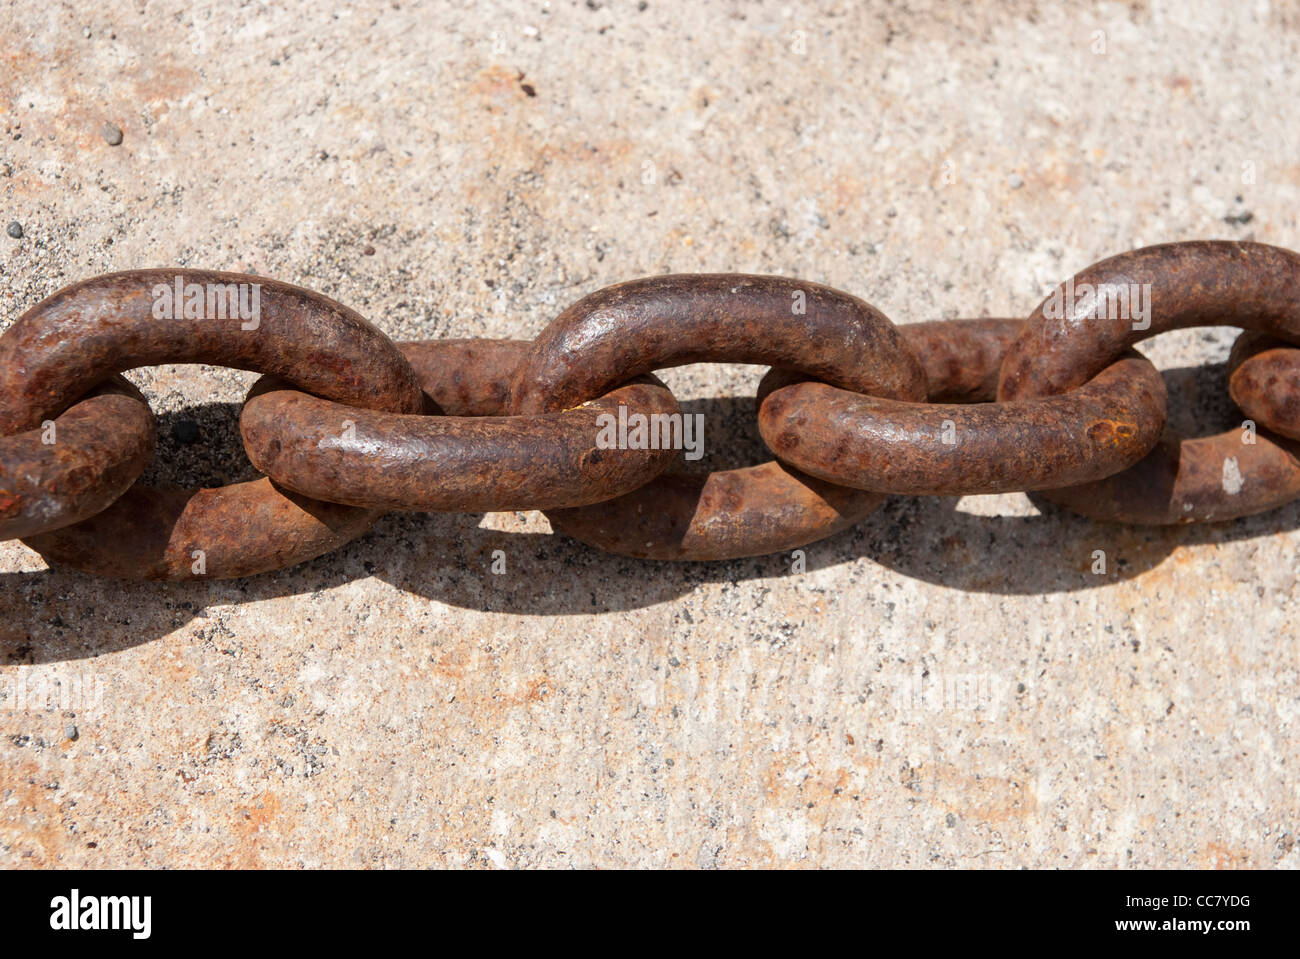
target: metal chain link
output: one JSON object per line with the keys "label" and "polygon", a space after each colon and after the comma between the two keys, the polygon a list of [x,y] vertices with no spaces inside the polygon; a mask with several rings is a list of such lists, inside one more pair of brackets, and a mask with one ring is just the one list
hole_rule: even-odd
{"label": "metal chain link", "polygon": [[[940,321],[897,327],[870,305],[836,289],[786,278],[724,274],[659,276],[599,289],[568,308],[534,340],[456,340],[395,344],[356,313],[314,292],[257,276],[189,270],[147,270],[105,275],[63,289],[25,313],[0,338],[0,538],[20,538],[48,561],[103,575],[137,579],[230,578],[288,567],[336,548],[364,532],[387,510],[474,511],[542,509],[556,530],[606,550],[645,559],[716,560],[796,549],[859,521],[889,494],[953,495],[1028,490],[1094,519],[1146,525],[1220,521],[1273,509],[1300,494],[1300,255],[1260,243],[1200,241],[1143,248],[1096,263],[1056,288],[1028,318]],[[198,361],[263,372],[243,405],[239,426],[248,456],[265,478],[218,489],[164,490],[133,485],[155,449],[155,422],[141,394],[117,374],[137,366]],[[679,460],[699,453],[702,434],[653,370],[699,362],[745,362],[772,366],[758,390],[758,430],[777,459],[756,466],[701,474],[682,471]],[[1166,398],[1162,377],[1132,345],[1167,330],[1227,323],[1243,328],[1228,363],[1230,397],[1248,416],[1240,429],[1196,440],[1165,436]]]}

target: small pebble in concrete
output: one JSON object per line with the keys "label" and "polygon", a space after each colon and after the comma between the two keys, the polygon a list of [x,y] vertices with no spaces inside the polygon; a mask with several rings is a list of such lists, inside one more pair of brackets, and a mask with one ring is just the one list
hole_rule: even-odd
{"label": "small pebble in concrete", "polygon": [[176,422],[172,429],[172,437],[179,443],[183,445],[190,445],[198,441],[200,437],[199,425],[194,420],[184,419]]}
{"label": "small pebble in concrete", "polygon": [[76,725],[70,724],[65,726],[64,733],[65,738],[71,741],[76,741],[79,737],[79,731]]}
{"label": "small pebble in concrete", "polygon": [[123,133],[120,127],[111,122],[105,122],[101,132],[104,139],[110,146],[117,146],[121,144],[123,140]]}
{"label": "small pebble in concrete", "polygon": [[9,236],[15,239],[21,239],[25,235],[21,224],[16,221],[13,221],[9,223],[6,231]]}
{"label": "small pebble in concrete", "polygon": [[368,245],[363,249],[363,254],[367,256],[373,256],[376,251],[374,245]]}
{"label": "small pebble in concrete", "polygon": [[1007,181],[1009,186],[1013,189],[1018,189],[1022,187],[1024,183],[1023,178],[1018,174],[1014,173],[1009,176]]}

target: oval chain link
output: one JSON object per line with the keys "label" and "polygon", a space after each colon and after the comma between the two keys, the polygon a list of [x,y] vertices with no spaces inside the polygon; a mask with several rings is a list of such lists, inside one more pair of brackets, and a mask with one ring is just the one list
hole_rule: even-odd
{"label": "oval chain link", "polygon": [[[238,577],[294,565],[360,536],[387,509],[474,511],[544,509],[556,530],[613,552],[658,559],[725,559],[794,549],[847,527],[872,511],[887,493],[943,495],[1029,490],[1096,519],[1142,524],[1220,521],[1276,507],[1300,494],[1300,255],[1264,244],[1200,241],[1145,248],[1100,261],[1063,283],[1027,318],[923,322],[898,328],[862,300],[825,286],[778,277],[719,274],[651,277],[598,290],[569,307],[533,341],[450,340],[396,345],[353,311],[309,290],[255,276],[190,270],[143,270],[97,277],[61,290],[22,315],[0,338],[0,538],[20,537],[49,561],[108,576],[165,579]],[[215,363],[262,372],[241,413],[241,435],[261,479],[213,490],[160,490],[134,485],[156,444],[153,417],[140,393],[115,374],[134,367],[175,362]],[[700,361],[770,364],[758,391],[757,424],[777,460],[739,469],[694,474],[681,468],[685,413],[652,371]],[[1132,344],[1166,330],[1228,323],[1243,327],[1228,364],[1229,393],[1250,421],[1217,436],[1189,439],[1165,434],[1164,380]],[[256,317],[236,297],[214,315],[210,290],[258,288]]]}
{"label": "oval chain link", "polygon": [[[0,432],[29,429],[105,378],[131,368],[162,363],[211,363],[284,375],[298,386],[359,407],[415,413],[423,404],[415,373],[391,341],[356,313],[314,292],[257,276],[190,270],[143,270],[106,275],[65,288],[26,312],[0,338]],[[281,490],[266,478],[215,489],[168,490],[134,486],[100,513],[71,525],[46,526],[23,540],[48,561],[107,576],[147,579],[231,578],[282,568],[328,552],[367,530],[382,513],[313,500]]]}

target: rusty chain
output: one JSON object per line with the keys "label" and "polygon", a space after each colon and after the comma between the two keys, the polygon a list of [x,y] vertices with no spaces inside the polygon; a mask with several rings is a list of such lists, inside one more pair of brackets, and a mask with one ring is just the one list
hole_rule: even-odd
{"label": "rusty chain", "polygon": [[[189,270],[141,270],[101,276],[60,290],[25,313],[0,337],[0,538],[19,538],[48,561],[107,576],[144,579],[232,578],[283,568],[322,554],[362,534],[387,510],[474,511],[541,509],[556,530],[609,551],[640,558],[706,560],[759,555],[801,547],[861,520],[889,494],[946,495],[1029,490],[1093,519],[1141,525],[1221,521],[1269,510],[1300,496],[1300,255],[1259,243],[1200,241],[1147,247],[1098,262],[1057,287],[1028,318],[938,321],[898,327],[861,299],[823,286],[774,276],[662,275],[597,290],[568,308],[534,340],[456,340],[395,344],[355,312],[314,292],[257,276]],[[135,485],[155,448],[155,423],[143,396],[118,374],[140,366],[188,361],[262,372],[243,405],[239,426],[250,460],[265,477],[218,489],[157,489]],[[696,362],[743,362],[771,366],[758,391],[758,429],[776,459],[756,466],[700,474],[682,468],[703,439],[654,370]],[[1247,417],[1241,429],[1193,440],[1165,435],[1166,397],[1162,377],[1133,344],[1170,329],[1227,324],[1243,328],[1228,362],[1229,395]]]}

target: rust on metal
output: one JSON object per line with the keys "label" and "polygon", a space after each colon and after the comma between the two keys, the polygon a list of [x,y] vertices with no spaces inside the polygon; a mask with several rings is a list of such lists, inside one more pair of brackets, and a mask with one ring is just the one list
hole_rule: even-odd
{"label": "rust on metal", "polygon": [[1096,521],[1144,525],[1163,525],[1224,521],[1256,514],[1281,506],[1300,496],[1300,444],[1261,429],[1253,444],[1242,442],[1242,431],[1234,430],[1208,437],[1163,439],[1141,462],[1122,473],[1089,484],[1042,493],[1046,499]]}
{"label": "rust on metal", "polygon": [[554,529],[605,551],[637,558],[661,560],[708,560],[754,556],[791,550],[835,533],[863,519],[883,501],[884,497],[820,481],[772,460],[762,465],[703,474],[669,473],[618,499],[576,509],[546,510],[546,514]]}
{"label": "rust on metal", "polygon": [[1165,386],[1155,367],[1137,353],[1126,354],[1079,388],[1062,395],[1009,403],[990,402],[1003,352],[1023,321],[994,319],[927,323],[899,328],[928,371],[931,400],[955,395],[966,402],[911,403],[858,394],[817,382],[794,382],[787,371],[772,370],[760,386],[759,428],[766,443],[781,460],[823,480],[884,493],[923,495],[951,495],[1045,489],[1106,477],[1140,460],[1159,440],[1165,421]]}
{"label": "rust on metal", "polygon": [[905,343],[920,360],[927,377],[927,398],[929,402],[958,404],[991,402],[996,399],[997,379],[1003,357],[1010,344],[1023,329],[1024,319],[994,318],[977,318],[918,322],[897,327]]}
{"label": "rust on metal", "polygon": [[268,479],[264,478],[214,489],[182,490],[134,486],[108,509],[80,523],[22,540],[48,562],[103,576],[147,580],[226,579],[253,575],[301,563],[340,547],[368,530],[383,513],[318,501],[279,489]]}
{"label": "rust on metal", "polygon": [[[1082,385],[1137,342],[1166,331],[1191,327],[1233,325],[1300,342],[1300,255],[1258,242],[1196,241],[1143,248],[1103,260],[1066,281],[1036,309],[1004,358],[999,384],[998,400],[1009,401],[1059,394]],[[1129,470],[1100,481],[1042,495],[1094,519],[1141,524],[1212,522],[1261,512],[1295,497],[1289,449],[1262,435],[1254,445],[1243,442],[1244,430],[1231,430],[1216,436],[1184,440],[1172,437]]]}
{"label": "rust on metal", "polygon": [[[790,279],[729,274],[651,277],[598,290],[567,309],[532,342],[457,340],[396,345],[351,310],[310,291],[256,276],[189,270],[153,270],[107,275],[63,289],[25,314],[0,337],[0,535],[19,535],[49,561],[112,576],[155,579],[226,578],[282,568],[334,549],[369,528],[385,509],[490,511],[543,508],[556,530],[625,556],[673,560],[727,559],[796,549],[864,518],[891,492],[948,495],[1027,489],[1100,521],[1161,524],[1227,520],[1273,508],[1300,495],[1300,254],[1253,242],[1192,242],[1146,248],[1101,261],[1059,286],[1026,321],[991,319],[924,323],[898,329],[864,301],[827,287]],[[268,477],[219,489],[161,490],[133,485],[155,442],[152,416],[140,394],[114,374],[143,364],[212,362],[263,372],[241,411],[241,431],[252,460]],[[676,401],[651,371],[700,361],[771,365],[757,397],[759,431],[780,460],[707,474],[685,472],[677,446],[696,450]],[[1166,330],[1229,323],[1243,327],[1229,363],[1229,392],[1252,421],[1216,436],[1183,440],[1165,433],[1165,382],[1132,345]],[[244,286],[258,290],[252,315],[245,310]],[[55,443],[46,441],[43,422],[54,417]]]}
{"label": "rust on metal", "polygon": [[73,524],[105,509],[133,483],[149,462],[156,440],[154,419],[142,394],[123,377],[115,375],[51,421],[50,428],[41,427],[0,438],[0,539],[28,536]]}
{"label": "rust on metal", "polygon": [[[0,337],[0,434],[30,429],[114,372],[163,363],[208,363],[282,376],[303,390],[363,408],[418,412],[421,401],[417,379],[393,343],[355,312],[319,294],[265,277],[212,271],[152,269],[109,274],[64,287],[26,312]],[[162,305],[163,290],[174,290],[178,283],[183,290],[214,291],[257,288],[257,318],[208,316],[206,299],[201,317],[187,317],[173,299]],[[155,312],[181,314],[161,318]]]}
{"label": "rust on metal", "polygon": [[426,398],[426,412],[448,416],[501,417],[510,415],[512,381],[516,373],[529,354],[533,341],[521,340],[448,339],[399,343],[399,348],[411,364]]}
{"label": "rust on metal", "polygon": [[558,412],[516,416],[504,415],[511,380],[531,343],[511,340],[445,340],[399,345],[416,372],[431,403],[445,414],[428,416],[365,411],[305,394],[269,377],[258,382],[243,409],[240,422],[245,446],[254,465],[285,487],[316,498],[370,508],[470,512],[580,506],[606,500],[642,486],[669,467],[677,455],[671,448],[605,449],[599,443],[604,423],[620,420],[643,427],[646,447],[662,445],[658,424],[681,413],[670,391],[655,379],[629,383],[574,408]]}
{"label": "rust on metal", "polygon": [[1250,419],[1274,432],[1293,439],[1300,439],[1300,347],[1265,334],[1247,331],[1239,335],[1233,346],[1228,363],[1229,392],[1234,402]]}
{"label": "rust on metal", "polygon": [[[25,313],[0,338],[0,433],[29,429],[101,380],[121,370],[159,363],[214,363],[280,375],[301,388],[367,409],[417,412],[424,400],[414,372],[391,340],[353,311],[313,292],[258,276],[190,270],[142,270],[103,276],[64,288]],[[168,491],[136,487],[92,519],[25,540],[40,553],[83,570],[131,578],[215,578],[246,575],[302,561],[334,548],[367,528],[379,514],[358,508],[310,502],[262,480],[212,490]]]}
{"label": "rust on metal", "polygon": [[[998,399],[1005,401],[1060,393],[1083,384],[1137,342],[1167,331],[1192,327],[1231,325],[1273,334],[1285,340],[1300,342],[1300,254],[1266,244],[1232,241],[1193,241],[1147,247],[1105,259],[1074,276],[1045,299],[1028,319],[1026,327],[1008,350],[1000,375]],[[1147,319],[1134,319],[1135,305],[1150,307]]]}
{"label": "rust on metal", "polygon": [[752,363],[793,369],[841,388],[901,399],[925,399],[925,375],[892,323],[865,301],[828,287],[781,277],[730,274],[654,276],[607,287],[588,295],[567,309],[536,338],[529,362],[519,369],[513,405],[517,413],[552,411],[579,404],[632,377],[658,369],[700,362]]}
{"label": "rust on metal", "polygon": [[[714,274],[647,278],[602,289],[575,303],[542,332],[515,382],[512,407],[517,414],[569,409],[634,376],[657,369],[704,361],[773,364],[846,388],[906,399],[924,399],[926,375],[888,319],[863,301],[827,287],[778,277]],[[771,462],[760,466],[696,476],[671,471],[630,494],[592,506],[548,512],[556,527],[579,540],[632,556],[671,560],[736,558],[803,546],[859,520],[880,503],[879,495],[839,488]]]}

